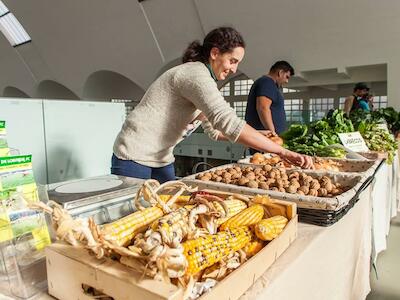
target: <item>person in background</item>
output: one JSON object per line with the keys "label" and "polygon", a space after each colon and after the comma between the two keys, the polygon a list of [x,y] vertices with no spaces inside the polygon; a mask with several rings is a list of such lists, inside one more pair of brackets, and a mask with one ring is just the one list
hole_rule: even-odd
{"label": "person in background", "polygon": [[[287,61],[278,61],[271,66],[268,74],[257,79],[252,86],[248,98],[245,117],[246,122],[255,129],[260,130],[269,130],[273,135],[280,134],[287,129],[286,116],[284,106],[284,98],[281,89],[283,85],[288,83],[290,77],[294,75],[294,69]],[[250,149],[250,153],[253,154],[258,151],[254,149]]]}
{"label": "person in background", "polygon": [[163,74],[153,82],[139,103],[126,119],[114,143],[111,170],[111,174],[147,179],[151,178],[164,182],[175,179],[173,148],[183,139],[187,133],[188,125],[196,120],[203,120],[206,126],[208,135],[216,140],[227,139],[232,142],[237,142],[261,151],[275,153],[291,163],[307,168],[314,167],[311,157],[290,151],[276,144],[240,119],[223,97],[218,89],[216,81],[225,79],[228,75],[237,71],[238,65],[243,59],[245,51],[245,43],[239,32],[229,27],[221,27],[213,30],[206,35],[202,44],[198,41],[192,42],[186,50],[183,56],[183,64],[170,69]]}
{"label": "person in background", "polygon": [[373,109],[373,96],[369,94],[369,88],[365,83],[361,82],[355,85],[353,91],[353,95],[347,97],[345,101],[344,110],[347,116],[349,116],[351,112],[360,109],[365,111],[369,111]]}

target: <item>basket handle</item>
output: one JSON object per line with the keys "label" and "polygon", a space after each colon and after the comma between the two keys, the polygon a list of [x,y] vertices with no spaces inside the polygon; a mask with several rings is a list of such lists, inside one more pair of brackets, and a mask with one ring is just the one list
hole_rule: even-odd
{"label": "basket handle", "polygon": [[192,174],[194,174],[198,172],[197,170],[199,166],[203,166],[204,165],[208,167],[208,169],[215,167],[205,162],[199,162],[195,164],[192,169]]}

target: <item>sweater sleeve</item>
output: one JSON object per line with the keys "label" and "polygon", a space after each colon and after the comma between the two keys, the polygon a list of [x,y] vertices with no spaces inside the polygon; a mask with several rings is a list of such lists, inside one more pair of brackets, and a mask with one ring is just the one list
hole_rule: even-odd
{"label": "sweater sleeve", "polygon": [[218,140],[219,132],[219,131],[213,128],[211,124],[208,120],[206,120],[202,122],[201,125],[204,130],[204,133],[206,133],[210,139],[217,141]]}
{"label": "sweater sleeve", "polygon": [[183,97],[194,104],[196,108],[197,108],[203,112],[211,124],[213,128],[218,130],[232,142],[236,142],[246,122],[238,117],[234,111],[224,99],[217,87],[217,85],[212,78],[204,65],[198,63],[191,65],[194,67],[188,67],[175,78],[175,82],[178,92]]}

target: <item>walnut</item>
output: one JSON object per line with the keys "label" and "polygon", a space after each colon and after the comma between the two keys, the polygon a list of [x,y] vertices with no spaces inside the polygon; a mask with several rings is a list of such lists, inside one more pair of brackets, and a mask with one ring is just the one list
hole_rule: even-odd
{"label": "walnut", "polygon": [[318,191],[318,195],[319,197],[323,197],[327,196],[328,192],[325,188],[320,188]]}
{"label": "walnut", "polygon": [[223,170],[219,170],[221,169],[215,171],[215,173],[216,175],[221,176],[223,172]]}
{"label": "walnut", "polygon": [[310,189],[313,189],[318,190],[320,187],[320,185],[317,179],[313,179],[313,180],[310,184]]}
{"label": "walnut", "polygon": [[287,189],[286,187],[286,191],[289,193],[292,193],[293,194],[297,192],[298,187],[295,185],[289,185]]}
{"label": "walnut", "polygon": [[272,170],[272,166],[268,164],[266,165],[264,165],[263,168],[264,171],[268,172]]}
{"label": "walnut", "polygon": [[310,189],[308,195],[311,196],[318,196],[318,190],[316,189]]}
{"label": "walnut", "polygon": [[231,182],[231,178],[229,177],[227,177],[229,178],[225,177],[221,179],[223,180],[221,182],[228,184],[232,183]]}
{"label": "walnut", "polygon": [[258,184],[259,185],[256,181],[252,180],[248,182],[247,185],[248,187],[253,188],[258,188]]}
{"label": "walnut", "polygon": [[251,167],[247,167],[243,170],[248,173],[250,172],[253,172],[253,168]]}
{"label": "walnut", "polygon": [[299,190],[298,188],[298,193],[300,191],[304,193],[306,196],[309,192],[309,188],[308,187],[303,185],[304,186],[300,186]]}
{"label": "walnut", "polygon": [[268,175],[270,178],[274,178],[277,177],[277,172],[275,170],[271,170]]}
{"label": "walnut", "polygon": [[242,174],[240,173],[234,173],[231,177],[231,179],[238,179],[242,177]]}
{"label": "walnut", "polygon": [[238,180],[238,184],[241,186],[245,186],[249,181],[249,179],[244,177],[242,177]]}
{"label": "walnut", "polygon": [[269,185],[265,182],[260,182],[259,184],[259,188],[266,190],[270,189],[269,188]]}
{"label": "walnut", "polygon": [[208,176],[204,175],[199,178],[199,179],[203,181],[210,181],[211,178]]}
{"label": "walnut", "polygon": [[254,174],[259,175],[261,173],[262,169],[261,168],[257,168],[254,170]]}
{"label": "walnut", "polygon": [[255,180],[256,177],[254,173],[252,172],[250,172],[248,173],[244,176],[250,180]]}
{"label": "walnut", "polygon": [[258,180],[261,182],[265,182],[267,180],[265,176],[261,175],[258,177]]}

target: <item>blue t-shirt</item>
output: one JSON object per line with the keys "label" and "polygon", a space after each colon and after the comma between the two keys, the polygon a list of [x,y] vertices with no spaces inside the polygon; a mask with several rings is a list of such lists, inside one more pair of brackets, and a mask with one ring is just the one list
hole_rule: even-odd
{"label": "blue t-shirt", "polygon": [[254,128],[258,130],[266,130],[260,120],[256,107],[257,97],[262,96],[267,97],[273,101],[270,107],[272,116],[273,123],[275,128],[275,132],[279,134],[283,132],[287,129],[286,116],[284,108],[284,98],[280,90],[273,79],[267,76],[262,76],[254,82],[252,86],[249,94],[248,99],[246,110],[245,119],[248,124]]}

